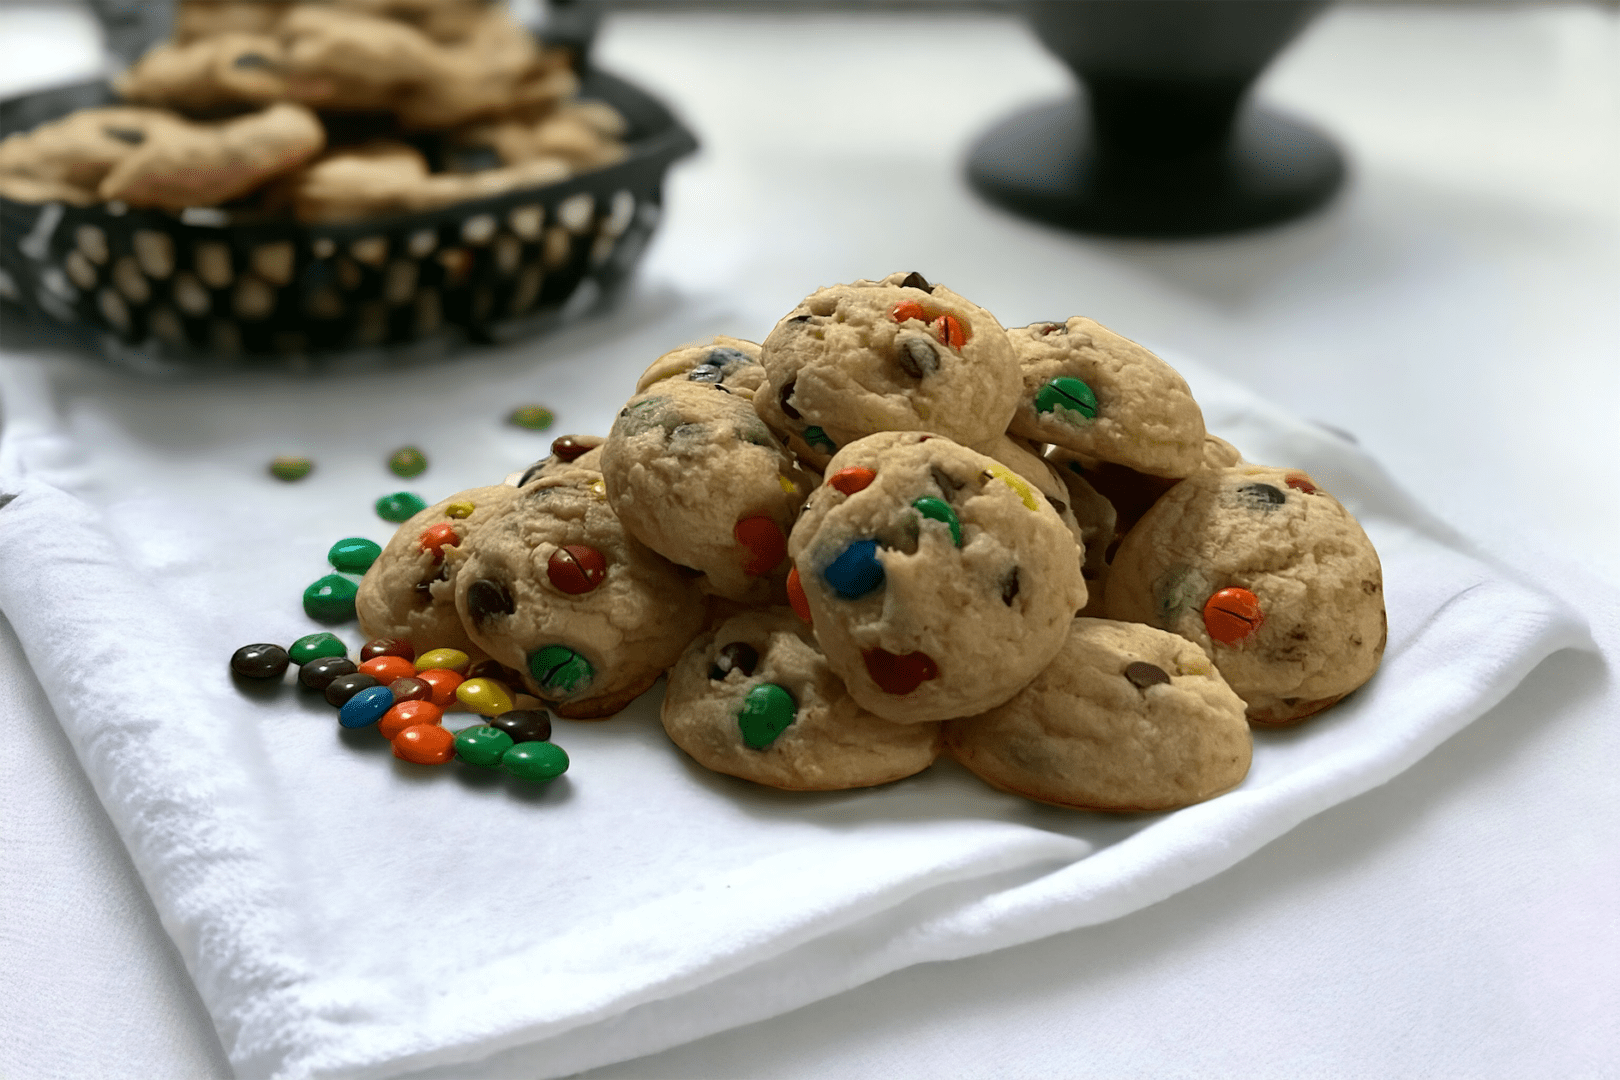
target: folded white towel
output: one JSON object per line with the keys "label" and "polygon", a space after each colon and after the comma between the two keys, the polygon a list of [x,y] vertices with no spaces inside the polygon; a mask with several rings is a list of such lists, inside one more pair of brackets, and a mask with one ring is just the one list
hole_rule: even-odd
{"label": "folded white towel", "polygon": [[[675,343],[729,326],[709,315],[677,326],[667,318],[594,342],[580,331],[546,346],[566,355],[536,367],[518,355],[408,371],[289,378],[251,374],[169,382],[134,380],[67,357],[0,361],[0,602],[192,974],[240,1076],[389,1076],[415,1070],[554,1076],[643,1054],[791,1009],[914,963],[982,952],[1121,916],[1220,872],[1314,813],[1386,781],[1491,707],[1552,651],[1588,643],[1581,622],[1549,596],[1474,553],[1345,440],[1292,418],[1192,363],[1178,360],[1215,430],[1257,461],[1306,468],[1359,516],[1383,558],[1391,634],[1382,672],[1348,701],[1297,729],[1257,734],[1253,770],[1238,791],[1172,814],[1121,818],[1063,812],[996,792],[949,762],[882,790],[807,796],[764,790],[695,767],[662,735],[655,691],[606,724],[560,723],[554,736],[574,760],[568,776],[538,791],[456,764],[433,772],[395,762],[375,733],[340,734],[330,708],[291,689],[258,700],[232,688],[225,663],[239,644],[290,640],[313,629],[297,600],[337,538],[391,534],[369,509],[378,494],[409,486],[431,499],[494,479],[544,453],[547,439],[499,425],[511,404],[546,400],[569,430],[604,430],[642,365]],[[388,450],[418,442],[435,462],[419,481],[401,484],[381,468]],[[309,480],[285,485],[264,475],[270,456],[307,451],[318,464]]]}

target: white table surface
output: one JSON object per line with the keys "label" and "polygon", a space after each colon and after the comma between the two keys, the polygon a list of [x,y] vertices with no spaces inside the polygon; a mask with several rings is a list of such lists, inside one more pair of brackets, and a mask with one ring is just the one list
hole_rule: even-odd
{"label": "white table surface", "polygon": [[[815,285],[913,267],[964,290],[1010,325],[1082,312],[1163,351],[1196,356],[1299,413],[1350,432],[1441,517],[1587,614],[1605,655],[1558,654],[1504,703],[1392,783],[1319,815],[1216,879],[1116,922],[977,958],[912,968],[787,1015],[592,1073],[608,1077],[1071,1076],[1620,1076],[1620,815],[1615,811],[1620,642],[1620,226],[1620,12],[1609,6],[1536,7],[1342,7],[1329,13],[1269,72],[1261,93],[1334,131],[1351,154],[1353,181],[1328,213],[1279,230],[1193,244],[1104,242],[1052,232],[985,207],[964,186],[958,164],[969,138],[1016,105],[1065,92],[1067,75],[1014,21],[975,14],[627,14],[613,18],[598,58],[666,97],[704,139],[705,150],[671,177],[667,217],[642,279],[700,291],[742,282],[789,307]],[[0,1003],[0,1077],[206,1077],[230,1075],[205,1011],[5,623],[0,621]],[[0,94],[94,70],[98,50],[70,5],[0,5]]]}

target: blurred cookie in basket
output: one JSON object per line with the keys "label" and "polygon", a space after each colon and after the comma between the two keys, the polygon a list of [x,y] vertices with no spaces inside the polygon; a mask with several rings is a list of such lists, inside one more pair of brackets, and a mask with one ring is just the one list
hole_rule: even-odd
{"label": "blurred cookie in basket", "polygon": [[449,137],[453,155],[458,152],[478,163],[473,168],[484,168],[479,152],[485,152],[501,164],[514,165],[539,159],[562,159],[574,171],[598,168],[621,161],[628,153],[622,141],[628,126],[620,113],[605,103],[581,101],[561,104],[537,121],[517,118],[489,121],[454,131]]}
{"label": "blurred cookie in basket", "polygon": [[812,495],[788,542],[799,590],[827,660],[863,707],[893,722],[928,722],[977,713],[1006,701],[1048,664],[1061,646],[1064,629],[1088,598],[1078,545],[1056,511],[1034,487],[1001,462],[940,437],[912,432],[879,433],[852,443],[831,461],[824,484]]}
{"label": "blurred cookie in basket", "polygon": [[204,114],[265,105],[288,97],[286,54],[279,39],[266,33],[249,33],[232,30],[186,40],[160,44],[147,51],[138,62],[116,79],[113,86],[125,100],[173,108],[193,114]]}
{"label": "blurred cookie in basket", "polygon": [[419,652],[434,648],[454,648],[477,653],[456,610],[453,577],[458,560],[449,556],[517,496],[515,488],[499,485],[461,491],[423,510],[402,524],[362,579],[355,604],[361,630],[369,638],[395,638],[409,640]]}
{"label": "blurred cookie in basket", "polygon": [[183,0],[175,6],[175,19],[172,35],[173,42],[181,44],[225,33],[263,34],[270,30],[293,5],[296,0]]}
{"label": "blurred cookie in basket", "polygon": [[580,720],[614,715],[651,686],[676,660],[701,627],[705,607],[693,577],[640,543],[623,528],[608,505],[601,474],[574,467],[511,489],[511,502],[456,557],[456,606],[474,644],[502,663],[524,674],[525,684],[561,716]]}
{"label": "blurred cookie in basket", "polygon": [[1071,623],[1061,651],[1050,665],[1006,703],[983,714],[946,724],[947,745],[953,757],[992,785],[1030,799],[1071,808],[1119,812],[1167,811],[1202,801],[1236,787],[1248,772],[1253,747],[1243,703],[1197,646],[1176,635],[1135,624],[1080,617]]}
{"label": "blurred cookie in basket", "polygon": [[919,274],[896,274],[876,282],[864,280],[817,290],[778,323],[763,343],[762,360],[768,380],[754,400],[758,413],[810,466],[821,469],[838,450],[861,437],[882,431],[932,431],[967,446],[981,449],[1005,433],[1021,388],[1020,373],[1005,331],[990,313],[944,287],[930,284]]}
{"label": "blurred cookie in basket", "polygon": [[817,479],[798,468],[792,457],[756,414],[749,398],[731,393],[723,381],[709,381],[710,373],[722,375],[724,370],[698,365],[684,378],[663,379],[629,401],[616,418],[601,457],[609,502],[624,527],[649,547],[675,563],[702,572],[704,588],[720,596],[749,603],[782,602],[787,571],[787,534]]}
{"label": "blurred cookie in basket", "polygon": [[896,724],[879,718],[856,703],[820,653],[807,627],[787,608],[775,608],[736,615],[695,640],[671,670],[661,715],[670,739],[705,768],[768,786],[792,791],[829,791],[872,786],[904,778],[926,769],[938,755],[943,740],[937,724]]}
{"label": "blurred cookie in basket", "polygon": [[1372,544],[1355,518],[1303,471],[1244,465],[1197,473],[1165,493],[1121,542],[1108,578],[1105,609],[1110,618],[1143,623],[1176,633],[1203,647],[1232,688],[1246,701],[1250,722],[1266,725],[1293,723],[1328,707],[1369,679],[1380,662],[1387,636],[1380,562]]}
{"label": "blurred cookie in basket", "polygon": [[39,194],[79,205],[117,199],[131,206],[177,210],[192,206],[213,206],[241,197],[270,180],[296,169],[318,153],[324,144],[324,130],[308,108],[280,102],[261,111],[218,123],[194,123],[160,110],[136,108],[85,109],[28,133],[11,136],[0,144],[0,194],[27,202],[44,201]]}

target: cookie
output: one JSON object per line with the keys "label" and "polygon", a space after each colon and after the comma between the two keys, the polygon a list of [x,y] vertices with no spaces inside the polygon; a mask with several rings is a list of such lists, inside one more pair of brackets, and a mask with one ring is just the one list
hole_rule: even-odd
{"label": "cookie", "polygon": [[982,712],[1008,699],[1045,667],[1061,646],[1065,627],[1087,600],[1078,546],[1054,509],[1035,488],[1002,463],[938,436],[906,432],[873,435],[849,445],[831,460],[824,484],[812,494],[788,541],[796,583],[827,660],[862,706],[891,722],[930,722]]}
{"label": "cookie", "polygon": [[757,603],[781,602],[787,571],[787,534],[816,479],[801,471],[756,414],[748,398],[731,393],[723,381],[709,381],[723,374],[723,365],[742,353],[714,348],[708,355],[722,353],[722,367],[694,366],[685,378],[664,379],[635,397],[620,411],[601,453],[609,503],[626,529],[644,544],[676,563],[702,572],[706,589],[733,600]]}
{"label": "cookie", "polygon": [[113,83],[124,100],[164,107],[195,115],[207,115],[244,107],[259,108],[288,98],[287,59],[280,40],[271,34],[228,31],[152,47]]}
{"label": "cookie", "polygon": [[1212,469],[1229,468],[1243,463],[1243,458],[1235,446],[1225,440],[1206,432],[1203,450],[1203,467]]}
{"label": "cookie", "polygon": [[1245,700],[1251,723],[1273,725],[1293,722],[1323,710],[1366,681],[1377,668],[1388,636],[1379,559],[1364,531],[1346,509],[1302,471],[1250,465],[1196,473],[1167,492],[1120,543],[1107,584],[1105,609],[1109,617],[1148,624],[1183,636],[1205,650],[1232,688]]}
{"label": "cookie", "polygon": [[894,274],[880,281],[861,281],[818,290],[780,321],[763,343],[761,359],[767,377],[754,401],[760,416],[810,467],[823,468],[835,452],[859,438],[881,431],[929,431],[978,449],[1005,434],[1023,383],[1005,331],[990,313],[941,286],[932,286],[918,274]]}
{"label": "cookie", "polygon": [[1199,802],[1235,788],[1247,774],[1253,749],[1243,703],[1197,646],[1173,634],[1134,624],[1084,618],[1074,620],[1055,660],[1005,704],[975,717],[946,724],[947,745],[953,757],[995,787],[1038,801],[1071,808],[1117,812],[1167,811]]}
{"label": "cookie", "polygon": [[1202,467],[1205,430],[1202,414],[1185,381],[1174,369],[1144,348],[1084,317],[1074,317],[1063,323],[1036,323],[1007,333],[1021,367],[1021,394],[1008,431],[1033,441],[1053,444],[1095,460],[1114,463],[1151,475],[1180,478]]}
{"label": "cookie", "polygon": [[0,140],[0,193],[17,201],[33,203],[55,199],[77,205],[89,205],[99,200],[99,189],[107,174],[149,142],[174,128],[180,120],[164,110],[136,107],[111,107],[79,110],[65,118]]}
{"label": "cookie", "polygon": [[176,7],[172,41],[183,44],[224,33],[267,34],[293,5],[293,0],[182,0]]}
{"label": "cookie", "polygon": [[361,629],[368,639],[395,638],[410,640],[418,653],[442,647],[476,651],[455,606],[453,576],[456,564],[454,549],[516,497],[516,489],[502,485],[461,491],[419,512],[403,523],[361,580],[355,603]]}
{"label": "cookie", "polygon": [[661,713],[665,729],[674,743],[706,768],[768,786],[792,791],[828,791],[871,786],[897,780],[924,770],[936,759],[942,742],[938,724],[891,724],[860,707],[828,666],[805,625],[789,609],[777,608],[740,614],[694,640],[671,671]]}
{"label": "cookie", "polygon": [[755,392],[764,380],[764,370],[759,361],[761,348],[758,344],[738,338],[717,336],[708,344],[685,346],[666,353],[651,364],[638,379],[635,387],[637,395],[647,391],[657,382],[677,378],[723,386],[731,393],[745,397],[751,401]]}
{"label": "cookie", "polygon": [[504,164],[512,165],[541,158],[560,159],[577,171],[603,167],[623,159],[627,152],[622,140],[627,128],[624,118],[613,107],[602,102],[574,102],[560,105],[537,121],[518,118],[485,122],[456,131],[451,141],[460,149],[487,149]]}
{"label": "cookie", "polygon": [[179,123],[159,130],[111,169],[98,187],[102,199],[119,200],[136,207],[155,207],[175,211],[194,206],[213,206],[239,198],[282,174],[293,171],[315,156],[324,146],[325,132],[317,118],[304,106],[282,102],[257,113],[214,124]]}
{"label": "cookie", "polygon": [[680,655],[699,629],[705,608],[693,579],[627,533],[610,510],[600,473],[577,468],[535,480],[515,490],[500,514],[479,530],[475,543],[457,551],[454,578],[456,606],[474,644],[506,666],[523,673],[525,685],[561,716],[579,719],[610,717],[647,689]]}
{"label": "cookie", "polygon": [[413,213],[555,182],[570,175],[567,165],[556,159],[536,160],[520,165],[466,174],[430,173],[426,159],[414,148],[402,142],[380,140],[328,154],[288,180],[273,197],[273,202],[289,202],[299,220],[310,223],[340,222],[393,214]]}

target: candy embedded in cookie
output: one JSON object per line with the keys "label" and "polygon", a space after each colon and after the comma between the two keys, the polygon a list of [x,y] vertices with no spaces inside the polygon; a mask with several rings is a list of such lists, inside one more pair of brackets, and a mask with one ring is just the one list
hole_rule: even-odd
{"label": "candy embedded in cookie", "polygon": [[860,707],[826,663],[806,626],[789,610],[776,608],[737,615],[696,639],[671,671],[661,716],[666,730],[676,744],[706,768],[777,788],[800,791],[842,790],[885,783],[918,773],[934,762],[942,743],[938,724],[891,724]]}
{"label": "candy embedded in cookie", "polygon": [[626,529],[653,550],[680,565],[702,571],[705,587],[719,596],[750,603],[781,602],[787,570],[786,535],[816,480],[798,468],[743,395],[729,392],[723,378],[736,350],[712,349],[723,354],[718,365],[702,363],[691,368],[689,377],[661,379],[630,401],[620,413],[601,453],[609,503]]}
{"label": "candy embedded in cookie", "polygon": [[807,464],[820,469],[843,445],[879,431],[931,431],[977,449],[1005,433],[1022,383],[1005,331],[990,313],[941,286],[931,285],[918,274],[894,274],[880,281],[860,281],[818,290],[778,323],[762,346],[761,361],[768,375],[753,401],[760,416]]}
{"label": "candy embedded in cookie", "polygon": [[1292,723],[1328,707],[1370,678],[1380,661],[1387,635],[1379,559],[1364,531],[1346,509],[1302,471],[1245,465],[1195,474],[1166,493],[1121,542],[1111,568],[1104,605],[1108,616],[1167,629],[1197,643],[1210,655],[1228,683],[1246,702],[1251,723],[1269,725]]}
{"label": "candy embedded in cookie", "polygon": [[1083,618],[1074,620],[1059,655],[1032,682],[1004,704],[981,715],[947,723],[947,746],[957,760],[994,786],[1034,800],[1072,808],[1120,812],[1168,811],[1207,799],[1238,786],[1249,769],[1252,746],[1244,705],[1197,646],[1178,636],[1137,624]]}
{"label": "candy embedded in cookie", "polygon": [[644,393],[658,382],[678,378],[720,386],[751,401],[755,392],[764,380],[765,372],[760,363],[761,346],[743,339],[718,336],[709,344],[684,346],[664,354],[644,371],[636,383],[636,394]]}
{"label": "candy embedded in cookie", "polygon": [[1186,383],[1176,371],[1146,349],[1086,318],[1074,317],[1063,323],[1037,323],[1007,332],[1022,370],[1022,394],[1008,431],[1039,443],[1050,443],[1094,460],[1114,463],[1155,476],[1184,477],[1200,467],[1203,460],[1204,424],[1202,414]]}
{"label": "candy embedded in cookie", "polygon": [[502,485],[461,491],[405,520],[365,573],[354,602],[362,631],[371,639],[390,638],[409,642],[417,652],[443,647],[474,651],[455,606],[453,581],[459,547],[517,495],[516,488]]}
{"label": "candy embedded in cookie", "polygon": [[459,560],[455,578],[456,606],[473,642],[497,661],[523,674],[525,684],[560,715],[581,720],[612,716],[649,687],[676,660],[700,627],[705,606],[691,577],[626,533],[608,505],[602,476],[585,469],[575,469],[505,490],[514,494],[502,513],[478,533],[477,540]]}
{"label": "candy embedded in cookie", "polygon": [[827,482],[812,495],[788,542],[802,597],[827,660],[862,706],[892,722],[928,722],[980,712],[1003,702],[1042,670],[1061,646],[1064,628],[1087,599],[1078,545],[1052,506],[1036,488],[1002,463],[937,436],[904,432],[870,435],[840,452],[828,467]]}
{"label": "candy embedded in cookie", "polygon": [[600,473],[601,446],[607,441],[603,437],[590,435],[562,435],[552,441],[548,456],[537,461],[524,470],[510,475],[505,482],[513,486],[522,486],[543,477],[556,475],[574,468],[581,468]]}

